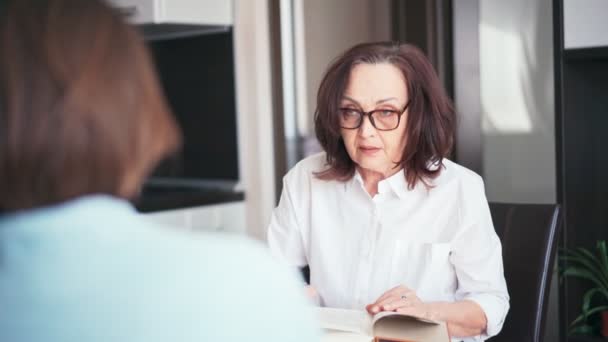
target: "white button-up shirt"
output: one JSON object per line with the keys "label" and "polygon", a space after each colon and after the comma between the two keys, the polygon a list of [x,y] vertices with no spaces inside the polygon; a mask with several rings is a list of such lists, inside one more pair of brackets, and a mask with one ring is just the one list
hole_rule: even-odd
{"label": "white button-up shirt", "polygon": [[413,189],[408,189],[403,171],[379,182],[377,195],[371,197],[364,187],[362,179],[358,173],[349,181],[324,181],[315,177],[314,172],[326,169],[325,154],[321,153],[302,160],[285,177],[280,203],[273,213],[268,233],[269,246],[275,257],[293,266],[310,265],[310,283],[318,291],[322,306],[342,308],[363,309],[388,290],[400,284],[414,290],[423,301],[450,301],[470,300],[479,304],[487,316],[487,330],[485,334],[471,340],[482,340],[499,333],[509,307],[509,298],[503,272],[501,244],[494,230],[481,176],[444,158],[442,172],[432,183],[434,187],[427,189],[421,182]]}

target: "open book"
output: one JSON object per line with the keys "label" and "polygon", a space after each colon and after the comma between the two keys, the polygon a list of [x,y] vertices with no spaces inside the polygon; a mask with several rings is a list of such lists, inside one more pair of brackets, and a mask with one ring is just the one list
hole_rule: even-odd
{"label": "open book", "polygon": [[381,312],[372,316],[365,311],[329,308],[317,308],[317,316],[321,326],[325,331],[323,342],[387,342],[391,341],[408,342],[412,341],[431,342],[450,342],[446,323],[411,316],[396,312]]}

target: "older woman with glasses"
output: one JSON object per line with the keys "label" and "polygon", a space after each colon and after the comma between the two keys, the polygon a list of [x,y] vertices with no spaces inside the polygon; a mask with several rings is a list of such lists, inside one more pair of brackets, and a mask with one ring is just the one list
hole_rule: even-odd
{"label": "older woman with glasses", "polygon": [[499,333],[509,307],[509,298],[504,278],[500,242],[494,230],[482,180],[477,174],[447,159],[452,149],[456,122],[453,107],[431,65],[422,52],[411,45],[391,43],[360,44],[345,52],[328,69],[319,87],[315,117],[316,136],[325,152],[303,159],[285,177],[280,203],[273,213],[268,233],[268,242],[275,256],[293,266],[310,266],[310,291],[315,293],[321,305],[330,307],[364,309],[373,314],[382,311],[396,311],[446,321],[451,335],[459,340],[483,340]]}

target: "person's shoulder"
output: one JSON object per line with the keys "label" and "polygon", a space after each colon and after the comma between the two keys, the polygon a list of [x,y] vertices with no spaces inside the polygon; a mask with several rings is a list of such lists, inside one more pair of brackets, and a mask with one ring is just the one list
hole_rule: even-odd
{"label": "person's shoulder", "polygon": [[210,257],[221,260],[225,263],[229,263],[233,260],[237,259],[241,260],[246,259],[264,259],[265,254],[262,244],[254,240],[242,236],[218,232],[204,231],[194,233],[183,229],[169,226],[153,222],[144,221],[140,220],[142,229],[146,232],[139,232],[141,237],[140,241],[145,248],[165,250],[172,251],[176,257],[186,259]]}
{"label": "person's shoulder", "polygon": [[[318,338],[314,318],[307,306],[296,272],[281,265],[274,260],[263,243],[245,236],[218,232],[190,232],[168,227],[155,226],[147,233],[139,254],[145,255],[145,267],[137,267],[138,283],[146,279],[147,292],[156,304],[175,312],[187,310],[192,313],[192,317],[180,318],[179,324],[203,340],[235,341],[240,340],[262,340],[275,342],[288,340],[305,341],[313,341]],[[167,293],[174,293],[174,296],[162,296]],[[165,317],[169,322],[175,318]]]}
{"label": "person's shoulder", "polygon": [[[295,271],[280,264],[272,258],[263,243],[243,236],[228,235],[217,233],[202,233],[183,251],[182,259],[191,272],[190,282],[197,285],[189,296],[198,296],[206,306],[217,311],[204,323],[225,329],[219,336],[242,335],[243,339],[274,341],[294,340],[299,341],[311,341],[319,339],[312,311],[304,298],[304,291]],[[245,319],[234,317],[234,313],[244,309],[252,313]],[[237,333],[229,331],[236,328],[242,331]]]}
{"label": "person's shoulder", "polygon": [[475,172],[446,158],[442,159],[442,170],[438,178],[438,182],[441,184],[457,183],[459,185],[466,188],[472,187],[479,188],[483,188],[483,180],[481,176]]}
{"label": "person's shoulder", "polygon": [[285,176],[285,181],[289,183],[295,183],[299,184],[304,181],[307,181],[315,179],[315,174],[322,171],[326,170],[329,166],[327,165],[326,152],[320,152],[307,157],[301,160],[293,167],[289,170]]}
{"label": "person's shoulder", "polygon": [[[286,268],[273,259],[265,245],[260,241],[241,235],[218,232],[191,232],[162,227],[158,229],[149,229],[149,233],[140,240],[139,248],[146,251],[147,263],[153,263],[157,265],[156,273],[163,273],[167,276],[171,275],[176,278],[188,278],[191,282],[202,283],[206,293],[214,293],[218,291],[242,291],[245,285],[246,291],[259,294],[276,285],[275,295],[280,295],[286,292],[292,293],[293,287],[298,283],[297,276],[293,270]],[[274,281],[269,285],[263,278],[269,277]]]}
{"label": "person's shoulder", "polygon": [[228,263],[239,263],[245,261],[248,263],[267,264],[272,264],[272,259],[267,253],[265,246],[260,241],[249,238],[245,236],[215,232],[204,232],[197,235],[195,239],[190,241],[198,246],[193,246],[196,252],[201,252],[204,248],[204,254],[213,256],[214,259],[218,259]]}
{"label": "person's shoulder", "polygon": [[[199,271],[204,268],[207,276],[226,281],[246,280],[250,284],[256,277],[253,273],[275,273],[280,267],[268,252],[266,246],[261,242],[243,235],[230,234],[222,232],[208,232],[204,231],[195,233],[161,225],[147,225],[147,234],[140,234],[141,238],[139,244],[140,248],[145,249],[151,254],[156,251],[157,259],[170,259],[180,263],[183,267],[195,269]],[[295,279],[283,277],[288,282]],[[171,263],[162,263],[170,267]]]}
{"label": "person's shoulder", "polygon": [[302,173],[311,174],[317,172],[323,171],[328,167],[326,153],[324,152],[320,152],[309,156],[299,161],[288,173]]}
{"label": "person's shoulder", "polygon": [[482,213],[487,211],[487,198],[485,192],[484,182],[481,176],[471,170],[448,159],[444,159],[443,163],[444,169],[440,177],[442,184],[452,195],[457,202],[462,216],[465,220],[474,220]]}

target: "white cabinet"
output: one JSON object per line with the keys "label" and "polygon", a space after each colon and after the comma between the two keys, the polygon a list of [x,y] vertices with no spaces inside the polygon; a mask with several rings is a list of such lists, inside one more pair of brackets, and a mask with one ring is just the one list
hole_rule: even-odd
{"label": "white cabinet", "polygon": [[130,21],[136,24],[155,23],[190,24],[219,25],[232,25],[233,21],[233,4],[231,0],[110,0],[111,4],[118,8],[128,17]]}
{"label": "white cabinet", "polygon": [[234,202],[196,207],[140,214],[157,223],[183,229],[197,231],[219,231],[235,233],[246,234],[245,217],[245,204],[244,201]]}
{"label": "white cabinet", "polygon": [[564,30],[564,45],[566,49],[577,48],[586,48],[608,46],[608,0],[564,0],[563,4]]}

